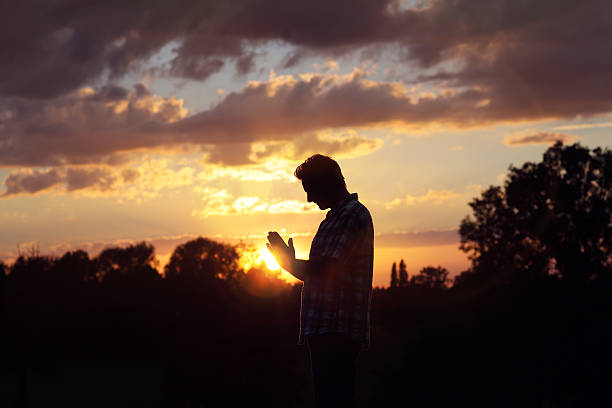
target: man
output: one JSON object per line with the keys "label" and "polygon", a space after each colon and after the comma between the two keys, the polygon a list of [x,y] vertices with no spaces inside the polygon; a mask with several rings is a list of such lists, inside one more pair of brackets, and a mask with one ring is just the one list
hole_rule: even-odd
{"label": "man", "polygon": [[350,406],[354,403],[356,363],[360,350],[368,348],[370,343],[370,318],[373,266],[373,226],[371,216],[366,207],[358,201],[357,193],[349,193],[338,163],[329,157],[317,154],[309,158],[295,170],[295,176],[302,181],[302,185],[307,195],[307,201],[316,203],[321,210],[330,209],[322,222],[312,242],[308,260],[296,259],[292,238],[286,244],[277,232],[269,232],[267,246],[281,267],[303,282],[301,302],[299,344],[308,344],[316,404],[320,407],[339,407]]}

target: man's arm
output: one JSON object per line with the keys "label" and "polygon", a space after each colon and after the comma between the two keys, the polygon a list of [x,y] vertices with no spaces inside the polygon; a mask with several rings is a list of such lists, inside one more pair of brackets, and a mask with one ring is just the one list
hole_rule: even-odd
{"label": "man's arm", "polygon": [[306,276],[308,275],[309,261],[300,259],[295,259],[287,266],[288,268],[283,267],[286,271],[299,280],[304,281]]}
{"label": "man's arm", "polygon": [[339,276],[342,270],[342,266],[340,262],[333,258],[322,258],[317,260],[309,260],[295,259],[288,265],[288,269],[284,267],[282,268],[284,269],[298,279],[304,281],[307,276],[321,275],[331,279],[335,276]]}
{"label": "man's arm", "polygon": [[341,273],[342,269],[342,265],[337,259],[329,257],[323,257],[316,260],[304,260],[295,258],[295,251],[292,238],[289,239],[289,245],[286,245],[284,241],[277,232],[269,232],[267,247],[274,256],[281,267],[299,280],[304,281],[307,276],[312,275],[322,275],[331,278]]}

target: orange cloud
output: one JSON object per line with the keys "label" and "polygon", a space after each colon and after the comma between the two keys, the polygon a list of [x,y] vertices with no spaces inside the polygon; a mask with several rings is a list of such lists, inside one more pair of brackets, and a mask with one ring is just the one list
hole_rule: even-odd
{"label": "orange cloud", "polygon": [[554,132],[546,132],[540,131],[527,130],[507,136],[504,141],[505,145],[512,146],[530,144],[552,144],[558,141],[565,143],[573,142],[579,140],[580,136]]}

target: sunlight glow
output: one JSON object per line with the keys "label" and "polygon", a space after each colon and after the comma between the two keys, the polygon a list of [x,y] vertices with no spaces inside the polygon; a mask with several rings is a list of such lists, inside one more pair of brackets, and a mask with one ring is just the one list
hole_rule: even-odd
{"label": "sunlight glow", "polygon": [[265,263],[267,268],[271,270],[272,271],[276,271],[280,269],[280,267],[274,257],[267,248],[264,248],[259,250],[260,259],[262,259]]}
{"label": "sunlight glow", "polygon": [[242,268],[243,268],[247,271],[252,268],[262,268],[267,275],[274,278],[282,280],[288,283],[293,284],[299,281],[289,273],[281,268],[276,261],[273,255],[265,247],[260,249],[252,248],[241,252],[241,258],[239,262]]}

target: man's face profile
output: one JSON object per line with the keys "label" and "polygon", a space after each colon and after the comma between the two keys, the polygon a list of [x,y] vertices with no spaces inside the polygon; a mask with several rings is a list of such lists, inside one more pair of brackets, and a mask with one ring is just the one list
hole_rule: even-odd
{"label": "man's face profile", "polygon": [[323,210],[329,208],[327,201],[327,196],[324,189],[321,185],[319,185],[312,183],[308,183],[302,180],[302,185],[307,195],[307,201],[316,203],[322,211]]}

